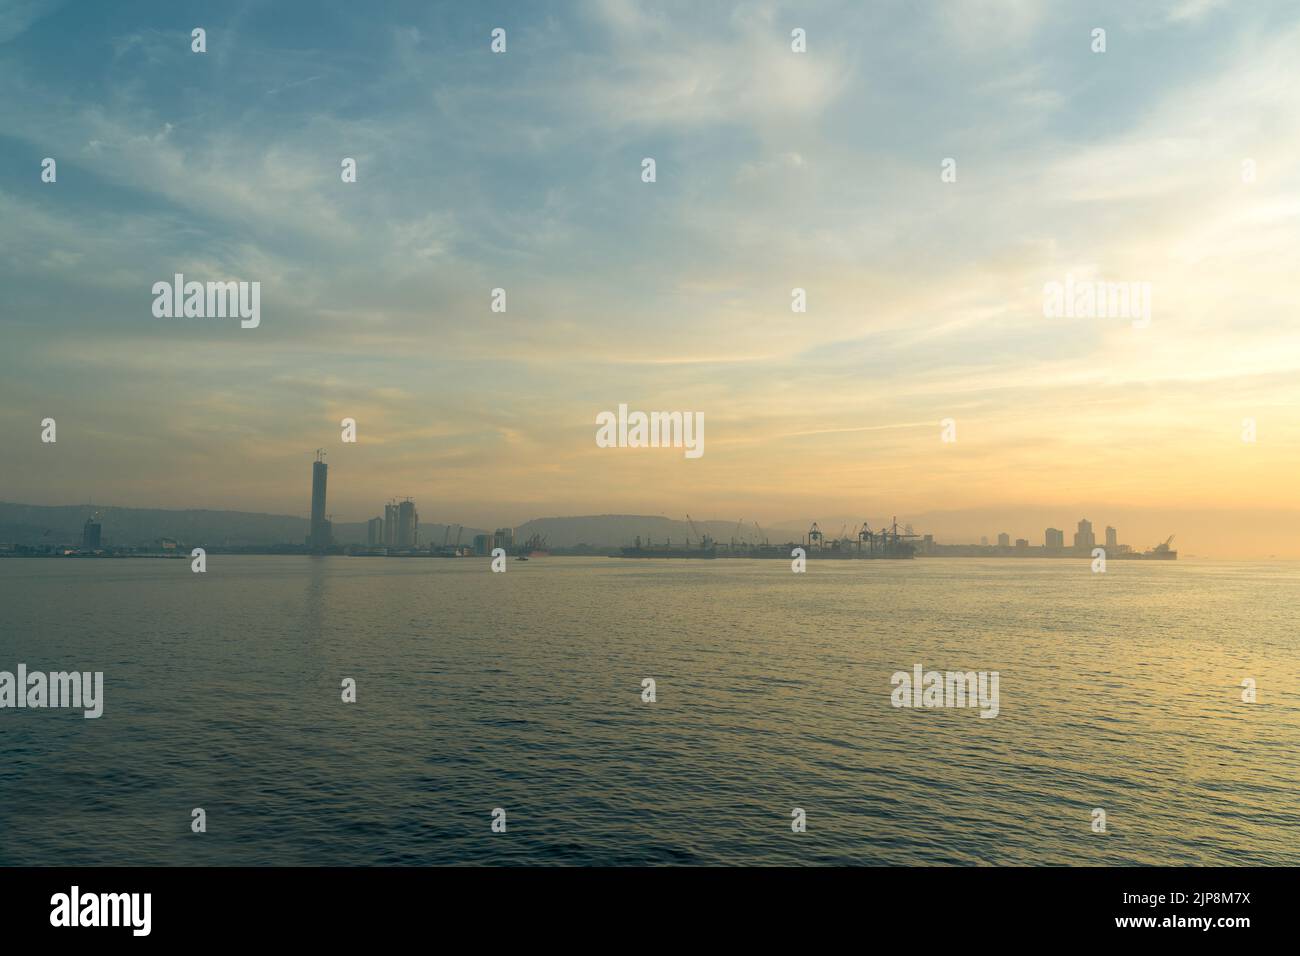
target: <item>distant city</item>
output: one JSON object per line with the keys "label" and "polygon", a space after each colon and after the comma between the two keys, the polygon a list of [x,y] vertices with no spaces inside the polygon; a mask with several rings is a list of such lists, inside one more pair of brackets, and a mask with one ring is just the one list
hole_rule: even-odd
{"label": "distant city", "polygon": [[[422,552],[451,557],[488,556],[497,548],[513,554],[515,548],[513,528],[499,528],[492,534],[479,533],[474,536],[471,543],[462,546],[460,540],[464,527],[459,525],[456,540],[448,545],[450,525],[444,527],[444,538],[440,545],[430,542],[421,550],[419,539],[419,517],[413,499],[408,496],[384,504],[384,515],[367,520],[366,547],[364,551],[354,547],[342,549],[332,540],[332,523],[326,514],[328,468],[323,450],[318,449],[312,477],[311,525],[306,540],[306,548],[312,553],[327,553],[341,549],[351,554],[406,555]],[[544,541],[529,542],[530,550],[544,550]]]}
{"label": "distant city", "polygon": [[[1068,546],[1062,529],[1048,527],[1039,546],[1004,532],[975,544],[943,544],[894,520],[875,529],[866,521],[851,532],[846,524],[838,533],[824,533],[815,522],[806,532],[782,531],[790,540],[774,542],[757,522],[739,522],[720,532],[721,522],[674,521],[661,516],[611,515],[534,519],[520,529],[504,526],[491,531],[450,524],[436,525],[428,540],[422,540],[419,514],[412,496],[395,497],[384,504],[382,514],[349,527],[348,537],[338,541],[327,505],[329,467],[320,448],[312,464],[310,516],[305,537],[294,540],[283,531],[302,518],[234,512],[165,512],[110,508],[110,512],[149,515],[151,527],[182,528],[141,541],[140,530],[118,541],[106,540],[101,510],[90,506],[49,507],[0,504],[0,556],[77,557],[186,557],[194,546],[214,552],[261,554],[330,554],[383,557],[487,557],[498,549],[513,557],[531,558],[546,555],[603,555],[632,558],[790,558],[793,548],[803,548],[809,558],[1016,557],[1089,557],[1098,544],[1091,521],[1081,518]],[[1172,537],[1142,551],[1120,542],[1117,528],[1106,526],[1103,545],[1107,558],[1176,560]],[[78,541],[68,541],[68,530],[40,526],[51,520],[50,514],[85,513]],[[547,532],[559,532],[568,544],[548,545]],[[586,537],[574,540],[573,526],[579,526]]]}
{"label": "distant city", "polygon": [[[1065,532],[1061,529],[1048,527],[1045,531],[1043,545],[1033,545],[1025,538],[1012,539],[1007,532],[998,534],[994,545],[986,537],[982,537],[978,545],[943,545],[935,543],[930,535],[925,535],[920,545],[922,553],[937,556],[985,556],[1040,557],[1090,556],[1098,544],[1092,522],[1086,519],[1079,519],[1069,547],[1065,541]],[[1145,551],[1137,551],[1130,545],[1119,542],[1117,529],[1108,525],[1104,531],[1104,550],[1107,558],[1173,560],[1177,558],[1177,552],[1172,549],[1173,535]]]}

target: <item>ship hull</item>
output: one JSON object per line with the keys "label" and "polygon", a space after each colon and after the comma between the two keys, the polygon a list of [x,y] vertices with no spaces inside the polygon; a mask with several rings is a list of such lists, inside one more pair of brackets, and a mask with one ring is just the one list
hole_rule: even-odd
{"label": "ship hull", "polygon": [[623,548],[619,556],[626,558],[670,558],[693,559],[716,559],[717,553],[713,550],[658,548],[634,548]]}
{"label": "ship hull", "polygon": [[725,557],[790,560],[793,556],[791,552],[796,548],[803,549],[807,560],[903,560],[912,559],[915,555],[915,548],[906,544],[893,545],[884,549],[879,548],[858,550],[854,548],[810,548],[806,545],[792,542],[782,546],[764,546],[724,554]]}
{"label": "ship hull", "polygon": [[[804,548],[807,560],[909,560],[915,557],[912,551],[905,552],[876,553],[866,552],[809,550]],[[791,551],[796,547],[792,545],[790,549],[759,549],[749,552],[741,552],[731,556],[742,558],[773,559],[792,559]]]}

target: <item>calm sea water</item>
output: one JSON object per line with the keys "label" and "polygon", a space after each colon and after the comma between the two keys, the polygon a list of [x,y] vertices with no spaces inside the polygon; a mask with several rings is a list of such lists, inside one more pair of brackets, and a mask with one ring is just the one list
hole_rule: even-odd
{"label": "calm sea water", "polygon": [[[64,710],[0,710],[0,864],[1230,864],[1300,864],[1300,563],[1114,562],[1099,576],[1084,561],[951,559],[814,564],[801,576],[779,561],[674,562],[547,558],[492,575],[485,561],[210,556],[204,576],[182,561],[0,560],[0,670],[104,670],[106,711],[98,721]],[[927,668],[1000,672],[1000,716],[981,720],[976,710],[894,709],[889,675],[919,663]],[[207,810],[207,833],[190,833],[191,808]],[[340,701],[342,678],[357,679],[358,703]],[[1257,680],[1259,702],[1242,703],[1241,680]],[[641,702],[642,678],[657,680],[657,703]],[[1105,809],[1108,833],[1091,832],[1091,809]],[[791,833],[793,807],[807,811],[807,833]],[[506,809],[507,833],[491,833],[491,811]]]}

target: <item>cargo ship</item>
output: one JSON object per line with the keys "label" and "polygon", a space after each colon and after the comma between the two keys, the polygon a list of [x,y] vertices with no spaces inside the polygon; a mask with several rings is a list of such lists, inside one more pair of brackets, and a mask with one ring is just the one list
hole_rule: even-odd
{"label": "cargo ship", "polygon": [[699,547],[692,549],[687,541],[687,547],[673,547],[669,538],[664,545],[654,545],[647,540],[644,544],[638,535],[633,546],[622,548],[619,556],[626,558],[669,558],[714,559],[718,556],[716,546],[711,537],[704,536]]}
{"label": "cargo ship", "polygon": [[730,546],[719,547],[710,536],[702,536],[700,547],[692,547],[688,538],[685,547],[673,547],[670,539],[664,545],[656,545],[637,537],[633,546],[622,548],[618,556],[628,558],[704,558],[792,559],[795,548],[802,549],[806,558],[819,560],[910,559],[914,557],[916,549],[909,539],[919,537],[908,524],[900,530],[896,519],[879,531],[873,531],[865,521],[853,539],[845,536],[842,530],[840,535],[829,541],[815,521],[802,543],[788,542],[782,545],[773,545],[764,539],[763,544],[739,545],[733,537]]}
{"label": "cargo ship", "polygon": [[789,542],[779,547],[766,543],[736,552],[731,556],[753,558],[790,559],[795,548],[802,548],[807,559],[861,560],[866,559],[910,559],[914,557],[916,549],[909,539],[919,537],[908,524],[901,531],[895,518],[891,524],[878,531],[872,531],[869,522],[864,522],[854,538],[847,537],[842,529],[840,535],[828,540],[815,521],[801,543]]}
{"label": "cargo ship", "polygon": [[1178,552],[1170,547],[1175,536],[1171,535],[1163,542],[1148,551],[1141,553],[1138,557],[1147,560],[1177,560]]}

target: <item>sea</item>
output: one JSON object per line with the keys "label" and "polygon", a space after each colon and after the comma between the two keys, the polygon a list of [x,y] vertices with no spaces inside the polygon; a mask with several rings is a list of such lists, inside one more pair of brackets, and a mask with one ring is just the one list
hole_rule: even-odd
{"label": "sea", "polygon": [[[0,670],[103,672],[103,716],[93,720],[72,709],[0,708],[0,865],[768,865],[1299,865],[1300,852],[1300,562],[1114,561],[1097,574],[1088,560],[920,558],[910,561],[811,561],[800,575],[785,561],[537,557],[493,574],[488,560],[209,555],[203,574],[181,559],[0,559]],[[997,673],[997,716],[970,706],[898,706],[895,680],[926,671]]]}

